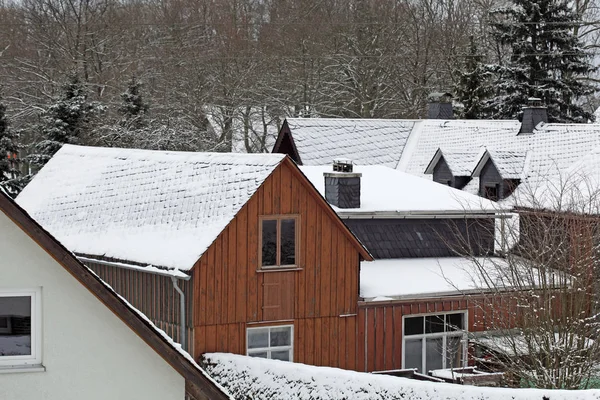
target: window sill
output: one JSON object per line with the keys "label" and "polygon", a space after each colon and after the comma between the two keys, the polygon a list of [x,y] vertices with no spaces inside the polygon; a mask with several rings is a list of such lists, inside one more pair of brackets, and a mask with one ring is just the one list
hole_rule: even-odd
{"label": "window sill", "polygon": [[20,366],[0,367],[0,374],[21,373],[46,372],[46,368],[40,364],[35,365],[26,365]]}
{"label": "window sill", "polygon": [[259,273],[277,272],[294,271],[300,271],[304,269],[300,267],[274,267],[272,268],[262,268],[257,270],[256,272]]}

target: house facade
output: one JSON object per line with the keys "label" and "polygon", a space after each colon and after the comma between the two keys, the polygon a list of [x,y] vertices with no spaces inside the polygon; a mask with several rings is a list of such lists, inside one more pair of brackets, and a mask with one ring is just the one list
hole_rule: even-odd
{"label": "house facade", "polygon": [[154,326],[114,292],[35,222],[4,193],[0,191],[0,250],[3,256],[0,265],[0,382],[3,399],[10,400],[39,398],[52,399],[129,399],[134,398],[157,399],[228,399],[227,395],[167,339]]}
{"label": "house facade", "polygon": [[[386,167],[374,167],[347,171],[345,165],[300,168],[285,155],[258,155],[161,152],[64,146],[17,199],[41,224],[67,244],[76,255],[152,321],[185,346],[195,359],[208,352],[226,352],[363,371],[414,368],[420,371],[464,365],[467,359],[466,332],[486,329],[483,299],[473,295],[482,290],[464,275],[470,259],[457,256],[468,238],[470,254],[485,261],[495,252],[494,226],[502,210],[493,202]],[[68,168],[76,162],[79,168]]]}
{"label": "house facade", "polygon": [[[16,200],[31,212],[40,223],[64,241],[79,257],[122,295],[177,341],[182,341],[181,326],[185,326],[185,346],[196,360],[202,353],[220,351],[356,369],[359,357],[357,350],[360,260],[372,260],[371,256],[292,161],[282,155],[257,155],[155,152],[64,146]],[[53,190],[40,197],[38,192],[57,179],[70,181],[69,193]],[[80,166],[72,175],[58,178],[74,161]],[[57,215],[72,219],[68,226],[57,223]]]}

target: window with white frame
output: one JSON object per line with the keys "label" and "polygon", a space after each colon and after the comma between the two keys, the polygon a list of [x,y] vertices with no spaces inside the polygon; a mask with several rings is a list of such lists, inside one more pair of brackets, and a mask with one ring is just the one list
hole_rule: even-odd
{"label": "window with white frame", "polygon": [[453,312],[449,313],[414,316],[405,316],[403,320],[403,368],[415,368],[422,373],[432,370],[439,369],[464,367],[466,359],[466,312]]}
{"label": "window with white frame", "polygon": [[293,361],[293,325],[280,325],[282,326],[260,327],[247,329],[247,356],[257,357],[287,361]]}
{"label": "window with white frame", "polygon": [[41,364],[41,291],[37,289],[0,289],[0,368],[6,368]]}

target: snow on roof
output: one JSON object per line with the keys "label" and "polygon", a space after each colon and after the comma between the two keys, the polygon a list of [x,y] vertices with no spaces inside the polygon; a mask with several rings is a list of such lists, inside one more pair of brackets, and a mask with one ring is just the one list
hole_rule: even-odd
{"label": "snow on roof", "polygon": [[[361,182],[361,207],[357,209],[342,209],[333,207],[340,216],[349,213],[361,212],[366,213],[388,212],[408,214],[454,212],[454,213],[495,212],[500,210],[499,206],[491,201],[451,187],[427,180],[384,166],[368,166],[354,165],[354,173],[362,173]],[[324,197],[324,172],[332,172],[332,166],[299,166],[302,171]]]}
{"label": "snow on roof", "polygon": [[558,286],[567,284],[571,281],[569,276],[556,271],[544,271],[536,269],[526,260],[514,258],[510,261],[497,257],[478,257],[474,258],[454,257],[442,258],[418,258],[384,259],[361,263],[360,288],[360,296],[367,301],[383,301],[412,298],[435,297],[473,292],[504,290],[514,288],[535,287],[541,282],[541,275],[545,275],[544,282]]}
{"label": "snow on roof", "polygon": [[474,177],[478,177],[487,160],[491,158],[492,161],[501,177],[504,179],[522,179],[526,178],[526,171],[530,152],[524,151],[504,151],[496,149],[485,149],[475,160],[475,167],[472,168]]}
{"label": "snow on roof", "polygon": [[357,165],[383,165],[396,168],[409,135],[413,128],[415,122],[410,120],[313,118],[288,118],[287,122],[303,165],[320,165],[331,164],[334,159],[342,157],[350,159]]}
{"label": "snow on roof", "polygon": [[[400,164],[403,171],[424,177],[424,171],[439,147],[443,146],[446,151],[460,152],[467,150],[474,150],[484,147],[492,151],[521,153],[505,171],[513,176],[517,175],[514,166],[518,170],[523,163],[529,185],[537,186],[565,171],[594,148],[600,146],[600,124],[539,124],[532,135],[519,135],[520,122],[515,120],[423,120],[419,130],[414,130],[410,137],[411,144],[410,151],[405,151]],[[473,179],[472,187],[478,187],[478,179]],[[528,153],[525,161],[522,155]]]}
{"label": "snow on roof", "polygon": [[[479,289],[488,289],[477,283],[480,279],[477,267],[471,259],[458,257],[447,257],[445,258],[419,258],[385,259],[368,262],[361,262],[360,289],[360,296],[367,301],[380,301],[407,298],[416,298],[426,296],[432,296],[451,295]],[[503,263],[502,259],[496,258],[491,259],[478,258],[478,261],[484,265],[488,263]]]}
{"label": "snow on roof", "polygon": [[189,270],[285,156],[279,154],[192,153],[89,147],[65,145],[46,165],[17,198],[17,202],[46,229],[70,250],[80,254],[102,256],[180,270]]}
{"label": "snow on roof", "polygon": [[342,399],[365,400],[476,400],[499,400],[503,399],[526,400],[548,398],[554,400],[600,400],[600,390],[565,390],[494,388],[419,381],[398,377],[345,370],[327,367],[319,367],[302,364],[237,355],[220,353],[209,353],[203,355],[204,364],[210,374],[237,398],[253,398],[287,400],[337,400]]}
{"label": "snow on roof", "polygon": [[454,176],[471,176],[473,170],[473,166],[471,160],[475,158],[477,154],[477,150],[469,150],[467,149],[459,151],[446,150],[442,148],[440,150],[443,157],[451,171]]}

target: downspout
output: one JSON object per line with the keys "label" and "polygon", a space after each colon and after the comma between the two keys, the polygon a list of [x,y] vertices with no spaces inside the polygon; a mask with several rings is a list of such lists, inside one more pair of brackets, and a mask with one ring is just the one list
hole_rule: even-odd
{"label": "downspout", "polygon": [[178,285],[178,279],[172,275],[171,279],[175,290],[178,292],[180,300],[180,339],[181,345],[183,350],[187,351],[186,338],[186,321],[185,294]]}

